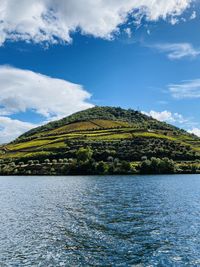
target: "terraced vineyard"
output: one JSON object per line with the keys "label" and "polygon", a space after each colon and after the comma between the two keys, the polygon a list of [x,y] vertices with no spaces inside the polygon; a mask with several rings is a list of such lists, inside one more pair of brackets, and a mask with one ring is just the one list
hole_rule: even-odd
{"label": "terraced vineyard", "polygon": [[0,159],[26,160],[31,159],[43,159],[48,158],[52,159],[69,158],[74,158],[77,150],[82,147],[90,147],[93,151],[93,156],[95,160],[106,160],[110,156],[121,160],[136,161],[140,161],[142,157],[160,157],[158,158],[168,157],[177,161],[184,160],[194,160],[200,158],[200,140],[199,138],[173,126],[156,120],[141,113],[133,110],[125,110],[120,108],[102,107],[96,107],[72,115],[61,120],[50,123],[32,130],[21,136],[11,143],[0,147]]}

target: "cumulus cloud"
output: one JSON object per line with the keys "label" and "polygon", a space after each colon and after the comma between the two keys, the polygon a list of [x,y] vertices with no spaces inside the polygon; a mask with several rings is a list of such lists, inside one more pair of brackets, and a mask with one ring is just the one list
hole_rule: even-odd
{"label": "cumulus cloud", "polygon": [[152,118],[156,119],[160,121],[163,121],[171,123],[177,123],[175,122],[182,123],[186,123],[187,121],[188,120],[184,119],[182,115],[178,113],[173,113],[169,111],[166,110],[164,111],[159,112],[152,110],[149,112],[142,112],[145,114],[152,117]]}
{"label": "cumulus cloud", "polygon": [[0,144],[2,144],[10,141],[17,137],[23,133],[31,129],[32,128],[37,126],[37,125],[30,123],[12,119],[7,117],[0,116]]}
{"label": "cumulus cloud", "polygon": [[193,98],[200,98],[200,79],[196,79],[192,80],[184,81],[182,83],[178,84],[170,84],[168,87],[170,94],[171,92],[172,97],[179,99],[183,99],[188,98],[192,99]]}
{"label": "cumulus cloud", "polygon": [[48,119],[52,117],[57,117],[59,118],[70,114],[77,111],[94,106],[86,101],[92,96],[80,85],[76,84],[60,79],[52,78],[32,71],[19,69],[7,66],[0,66],[0,86],[1,90],[0,99],[0,115],[8,115],[20,112],[25,112],[30,109],[42,115]]}
{"label": "cumulus cloud", "polygon": [[199,137],[200,137],[200,128],[192,128],[194,129],[187,131],[190,133],[194,134]]}
{"label": "cumulus cloud", "polygon": [[97,37],[109,39],[113,38],[113,34],[118,32],[120,25],[126,23],[128,17],[132,17],[132,19],[141,21],[141,17],[145,16],[146,20],[155,21],[159,19],[168,19],[172,21],[172,18],[176,19],[180,15],[188,8],[193,0],[171,0],[165,1],[155,0],[151,1],[147,0],[126,0],[122,1],[112,0],[99,0],[97,1],[87,0],[21,0],[1,0],[0,9],[0,44],[2,45],[6,40],[10,40],[14,41],[19,40],[32,41],[38,43],[45,41],[49,43],[66,42],[71,42],[71,33],[78,30],[83,34],[88,34]]}
{"label": "cumulus cloud", "polygon": [[43,123],[66,116],[70,114],[94,106],[88,102],[90,95],[81,85],[75,84],[64,80],[52,78],[32,71],[19,69],[8,66],[0,66],[0,86],[1,90],[0,99],[0,143],[9,141],[31,128],[38,126],[28,122],[24,122],[17,120],[13,120],[8,116],[22,112],[26,112],[30,110],[45,117]]}
{"label": "cumulus cloud", "polygon": [[[178,113],[173,113],[167,110],[159,112],[152,110],[149,112],[141,112],[149,116],[150,116],[153,118],[163,122],[163,121],[169,123],[177,125],[177,124],[182,127],[184,126],[184,129],[188,129],[186,130],[190,133],[200,137],[200,128],[198,128],[198,123],[193,121],[193,118],[186,118],[182,115]],[[191,129],[191,130],[187,130],[189,129]]]}
{"label": "cumulus cloud", "polygon": [[183,58],[187,57],[194,58],[200,55],[200,48],[195,48],[189,43],[165,43],[163,44],[157,44],[152,47],[156,48],[158,51],[166,53],[169,59],[174,60]]}

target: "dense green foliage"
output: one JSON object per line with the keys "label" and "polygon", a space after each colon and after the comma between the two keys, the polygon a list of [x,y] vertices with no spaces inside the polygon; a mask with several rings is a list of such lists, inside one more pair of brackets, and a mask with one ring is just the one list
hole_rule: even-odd
{"label": "dense green foliage", "polygon": [[[0,158],[2,162],[0,166],[1,173],[18,174],[102,174],[108,173],[110,174],[131,173],[149,173],[198,172],[198,164],[196,164],[200,158],[200,138],[168,124],[160,122],[137,111],[118,108],[104,107],[95,107],[72,115],[61,120],[49,123],[45,125],[32,130],[24,134],[9,144],[3,145],[0,149]],[[173,162],[176,167],[172,168]]]}
{"label": "dense green foliage", "polygon": [[185,173],[200,173],[200,164],[198,161],[190,162],[191,163],[185,162],[177,163],[167,158],[160,159],[158,158],[152,158],[148,159],[145,157],[143,157],[142,162],[137,162],[131,163],[127,161],[120,161],[118,158],[108,157],[106,161],[95,161],[93,157],[91,157],[90,150],[90,148],[86,148],[84,152],[84,158],[82,158],[83,150],[81,149],[77,150],[77,155],[81,154],[81,158],[74,158],[54,159],[19,161],[14,162],[10,160],[5,160],[0,162],[0,174],[3,175],[92,175],[99,174],[97,175],[112,174],[162,174]]}
{"label": "dense green foliage", "polygon": [[140,168],[140,172],[144,174],[164,174],[175,173],[176,171],[176,165],[174,161],[167,158],[160,159],[158,158],[152,158],[149,160],[147,159],[142,162]]}

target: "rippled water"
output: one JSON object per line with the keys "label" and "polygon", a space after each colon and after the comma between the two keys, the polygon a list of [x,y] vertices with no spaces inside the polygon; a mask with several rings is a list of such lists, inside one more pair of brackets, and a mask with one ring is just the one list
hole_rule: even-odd
{"label": "rippled water", "polygon": [[144,176],[66,177],[0,177],[0,266],[110,266],[200,266],[200,175],[175,175],[173,176]]}

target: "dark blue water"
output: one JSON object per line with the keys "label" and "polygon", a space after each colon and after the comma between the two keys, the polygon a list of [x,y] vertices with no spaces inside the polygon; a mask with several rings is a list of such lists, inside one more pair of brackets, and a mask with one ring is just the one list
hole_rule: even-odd
{"label": "dark blue water", "polygon": [[189,175],[169,176],[143,176],[133,177],[129,176],[81,177],[0,177],[0,266],[110,266],[200,266],[200,175]]}

